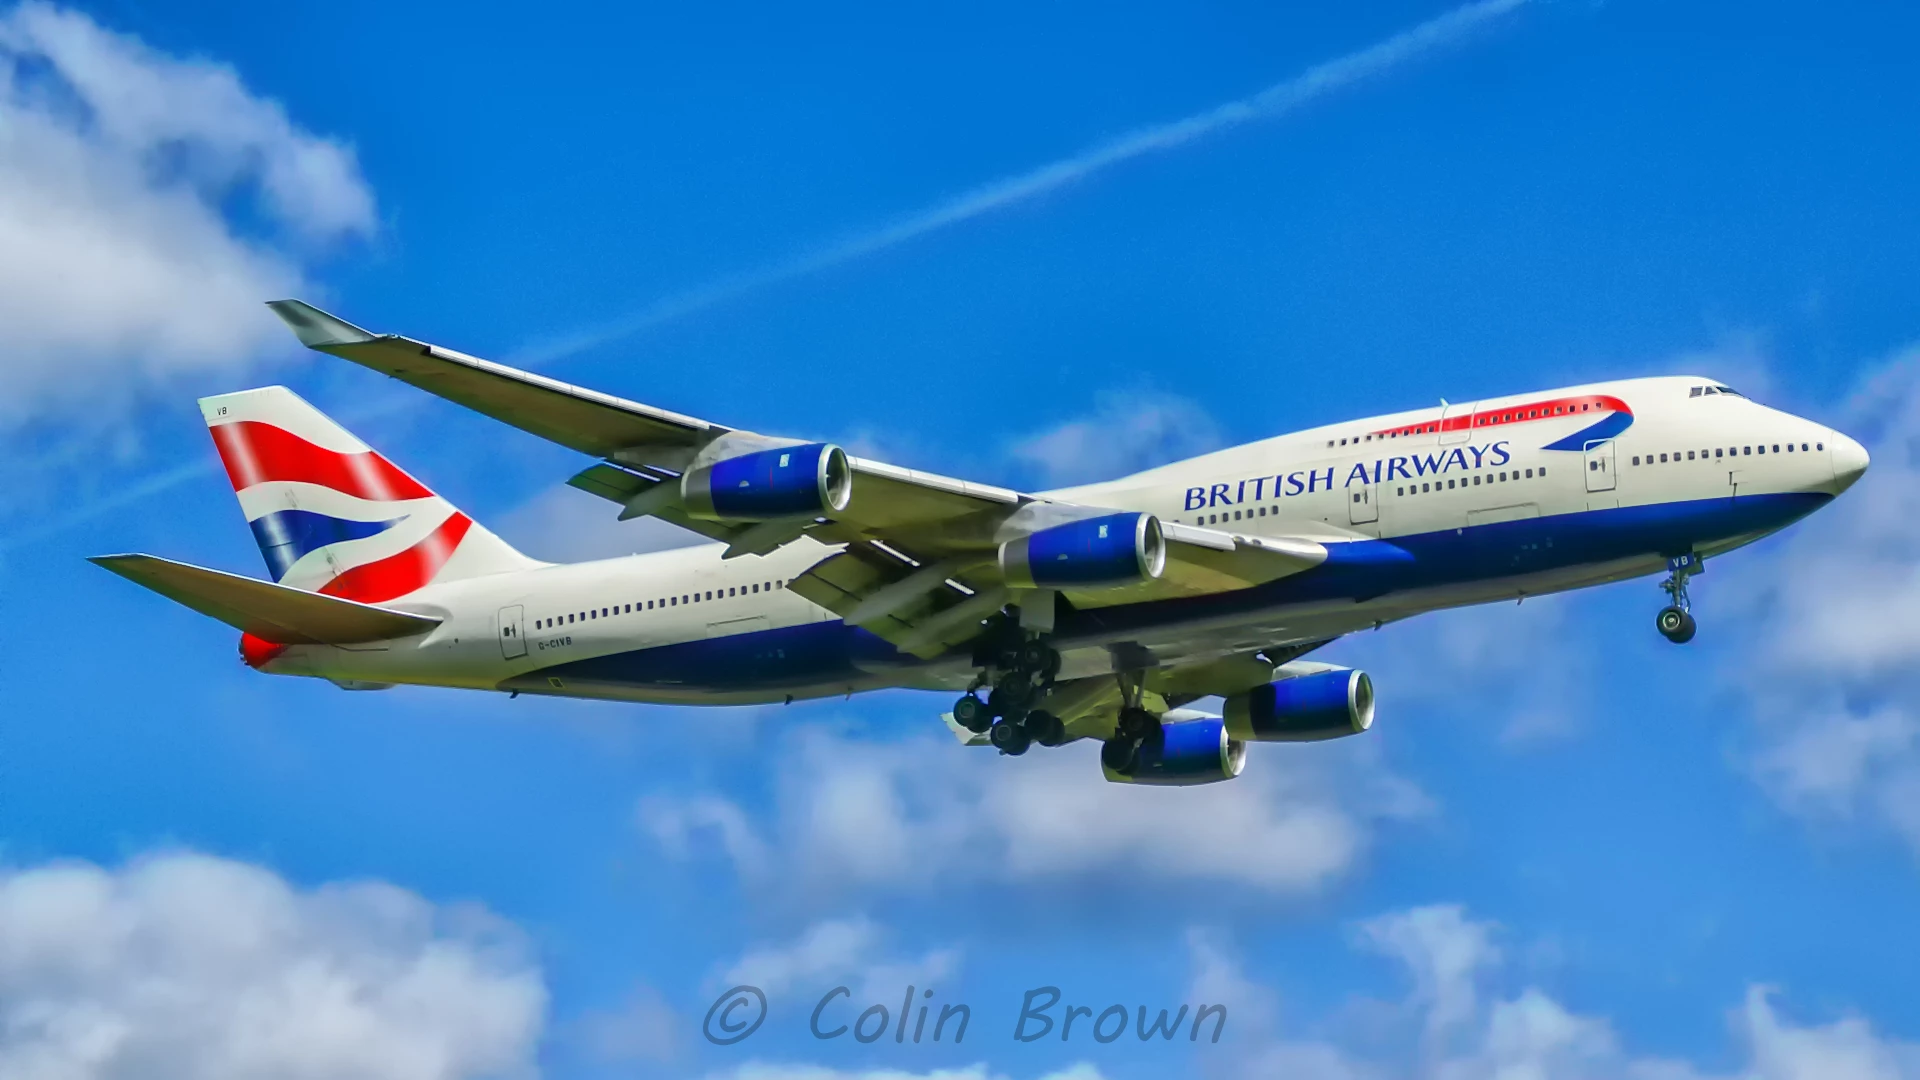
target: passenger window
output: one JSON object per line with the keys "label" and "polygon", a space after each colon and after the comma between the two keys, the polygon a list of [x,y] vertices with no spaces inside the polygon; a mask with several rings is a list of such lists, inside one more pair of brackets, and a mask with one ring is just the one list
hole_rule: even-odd
{"label": "passenger window", "polygon": [[1824,451],[1824,443],[1816,443],[1816,450]]}
{"label": "passenger window", "polygon": [[1743,456],[1751,456],[1752,452],[1752,446],[1747,446],[1742,448]]}
{"label": "passenger window", "polygon": [[1687,456],[1688,460],[1694,460],[1696,452],[1691,450],[1687,452]]}
{"label": "passenger window", "polygon": [[1543,478],[1546,476],[1546,470],[1544,466],[1539,468],[1539,476]]}
{"label": "passenger window", "polygon": [[1404,496],[1405,492],[1404,487],[1396,487],[1396,496]]}
{"label": "passenger window", "polygon": [[1532,478],[1533,474],[1533,470],[1529,468],[1525,470],[1525,478]]}

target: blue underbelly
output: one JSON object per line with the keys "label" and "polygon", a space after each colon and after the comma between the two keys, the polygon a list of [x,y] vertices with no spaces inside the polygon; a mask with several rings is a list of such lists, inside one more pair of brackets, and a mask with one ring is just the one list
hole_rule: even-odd
{"label": "blue underbelly", "polygon": [[[1504,578],[1646,555],[1677,555],[1711,542],[1778,529],[1824,505],[1829,495],[1790,493],[1647,505],[1494,523],[1392,538],[1328,545],[1333,555],[1322,566],[1258,587],[1211,596],[1159,601],[1074,612],[1059,621],[1055,632],[1064,639],[1332,600],[1369,600],[1393,593]],[[630,687],[737,692],[808,686],[863,679],[863,665],[911,662],[869,631],[834,620],[684,642],[566,662],[513,680],[569,687]]]}

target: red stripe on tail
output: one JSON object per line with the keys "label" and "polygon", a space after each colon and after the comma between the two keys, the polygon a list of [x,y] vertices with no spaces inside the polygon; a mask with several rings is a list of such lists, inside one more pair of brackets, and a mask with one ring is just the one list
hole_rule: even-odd
{"label": "red stripe on tail", "polygon": [[371,604],[377,604],[412,592],[424,586],[434,578],[452,555],[472,525],[471,519],[456,511],[430,535],[405,550],[381,560],[352,568],[340,574],[320,589],[320,593]]}
{"label": "red stripe on tail", "polygon": [[240,491],[266,481],[290,481],[311,483],[371,501],[395,501],[431,497],[433,493],[375,452],[345,453],[327,450],[273,425],[255,421],[238,421],[215,426],[210,429],[235,491]]}

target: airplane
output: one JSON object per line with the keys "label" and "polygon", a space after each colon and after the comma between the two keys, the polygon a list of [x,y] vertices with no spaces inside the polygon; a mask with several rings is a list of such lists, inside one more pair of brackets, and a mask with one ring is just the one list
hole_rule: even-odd
{"label": "airplane", "polygon": [[[568,482],[611,503],[621,521],[650,515],[707,537],[711,544],[583,563],[548,564],[523,555],[283,386],[202,398],[200,408],[273,579],[264,581],[138,553],[95,557],[98,565],[240,630],[243,662],[265,673],[323,678],[355,691],[407,684],[646,703],[750,706],[903,687],[960,694],[943,721],[961,742],[1010,754],[1098,739],[1103,776],[1115,782],[1179,787],[1240,776],[1249,743],[1318,741],[1366,732],[1375,720],[1375,687],[1364,672],[1305,659],[1333,639],[1441,609],[1516,600],[1666,572],[1656,629],[1678,644],[1697,632],[1687,583],[1712,559],[1793,524],[1846,491],[1870,465],[1865,448],[1837,430],[1760,404],[1709,377],[1636,378],[1420,409],[1312,428],[1065,490],[1022,492],[855,457],[831,443],[762,435],[586,389],[402,336],[373,334],[294,299],[269,304],[302,342],[597,459]],[[1190,707],[1217,696],[1218,714]]]}

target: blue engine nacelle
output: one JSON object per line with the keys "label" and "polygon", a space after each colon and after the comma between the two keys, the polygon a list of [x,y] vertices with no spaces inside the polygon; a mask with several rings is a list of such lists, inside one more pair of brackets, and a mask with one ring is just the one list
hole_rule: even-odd
{"label": "blue engine nacelle", "polygon": [[1376,704],[1371,679],[1362,671],[1331,667],[1275,682],[1226,697],[1225,720],[1232,737],[1248,741],[1271,742],[1317,741],[1357,734],[1371,727]]}
{"label": "blue engine nacelle", "polygon": [[683,504],[693,517],[720,520],[755,521],[823,515],[845,509],[850,499],[853,472],[844,450],[832,444],[818,443],[777,447],[740,454],[689,470],[682,479]]}
{"label": "blue engine nacelle", "polygon": [[1194,713],[1180,719],[1183,710],[1167,714],[1162,723],[1162,738],[1157,749],[1149,744],[1140,748],[1131,767],[1123,773],[1102,764],[1106,779],[1112,782],[1164,786],[1191,786],[1228,780],[1239,776],[1244,766],[1246,747],[1244,742],[1232,736],[1222,718]]}
{"label": "blue engine nacelle", "polygon": [[1129,512],[1084,519],[1047,528],[1003,543],[999,553],[1000,568],[1008,585],[1019,588],[1093,588],[1131,584],[1158,578],[1166,562],[1166,545],[1159,521],[1151,514]]}

